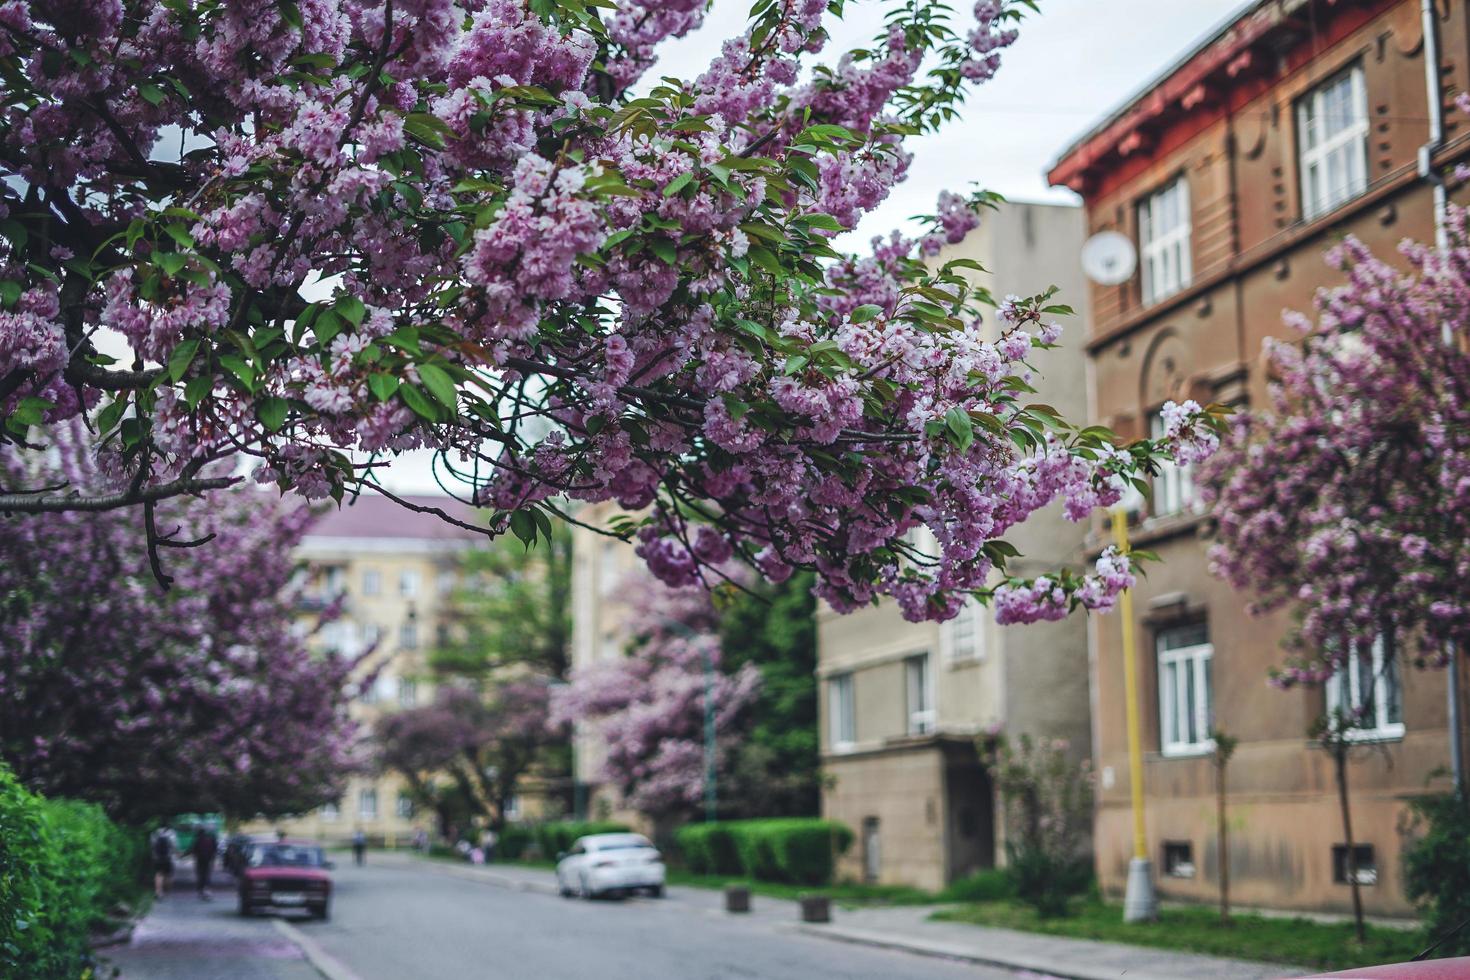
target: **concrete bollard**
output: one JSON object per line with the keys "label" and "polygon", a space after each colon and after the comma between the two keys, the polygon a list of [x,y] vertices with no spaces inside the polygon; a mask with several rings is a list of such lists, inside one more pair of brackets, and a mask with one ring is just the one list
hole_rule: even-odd
{"label": "concrete bollard", "polygon": [[801,921],[809,923],[827,923],[831,922],[830,901],[826,896],[805,896],[800,899]]}
{"label": "concrete bollard", "polygon": [[751,905],[751,893],[749,888],[741,886],[728,886],[725,890],[725,905],[727,912],[736,913],[749,913]]}

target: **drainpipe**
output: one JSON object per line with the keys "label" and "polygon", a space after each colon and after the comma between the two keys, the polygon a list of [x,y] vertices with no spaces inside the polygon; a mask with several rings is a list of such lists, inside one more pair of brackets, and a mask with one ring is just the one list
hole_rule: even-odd
{"label": "drainpipe", "polygon": [[[1448,249],[1447,214],[1447,193],[1444,178],[1433,169],[1433,155],[1441,147],[1444,137],[1443,98],[1440,82],[1440,56],[1436,0],[1420,0],[1429,130],[1428,141],[1420,148],[1418,156],[1418,175],[1430,182],[1432,189],[1436,247],[1442,255]],[[1448,645],[1447,688],[1450,753],[1454,792],[1457,798],[1463,796],[1464,782],[1463,745],[1460,695],[1459,658],[1452,639]],[[1454,343],[1450,322],[1442,322],[1441,341],[1447,345]]]}

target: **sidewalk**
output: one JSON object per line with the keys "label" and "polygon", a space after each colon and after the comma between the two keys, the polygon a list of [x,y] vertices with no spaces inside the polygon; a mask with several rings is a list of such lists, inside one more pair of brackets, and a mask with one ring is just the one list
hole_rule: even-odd
{"label": "sidewalk", "polygon": [[[750,919],[822,938],[1007,968],[1068,980],[1176,980],[1187,977],[1209,977],[1218,980],[1262,980],[1300,975],[1305,971],[1266,964],[1104,942],[1065,938],[956,923],[929,921],[935,906],[893,906],[850,909],[833,906],[831,924],[801,924],[797,902],[753,895]],[[376,851],[368,859],[390,865],[428,865],[443,873],[502,887],[556,895],[554,872],[508,864],[478,866]],[[670,887],[666,902],[690,907],[705,914],[724,915],[722,893],[708,888]]]}
{"label": "sidewalk", "polygon": [[309,962],[298,945],[284,931],[263,920],[246,920],[237,915],[231,877],[217,870],[213,883],[214,901],[201,901],[195,893],[192,861],[180,860],[172,891],[162,900],[154,903],[148,915],[137,926],[129,944],[100,949],[99,954],[109,965],[120,969],[120,980],[321,980],[321,975]]}

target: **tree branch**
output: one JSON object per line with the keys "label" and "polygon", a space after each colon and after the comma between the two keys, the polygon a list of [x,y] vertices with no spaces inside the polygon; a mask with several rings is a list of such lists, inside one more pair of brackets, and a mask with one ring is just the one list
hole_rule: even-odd
{"label": "tree branch", "polygon": [[226,488],[240,482],[240,477],[180,479],[167,483],[90,497],[86,497],[76,494],[60,496],[38,496],[22,493],[0,494],[0,513],[50,513],[76,511],[95,512],[117,509],[179,496]]}

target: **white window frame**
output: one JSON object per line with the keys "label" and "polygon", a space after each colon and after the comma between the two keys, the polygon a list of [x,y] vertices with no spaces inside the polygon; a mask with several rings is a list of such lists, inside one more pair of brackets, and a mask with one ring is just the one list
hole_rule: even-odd
{"label": "white window frame", "polygon": [[[1374,713],[1373,726],[1351,729],[1347,734],[1350,739],[1370,741],[1402,738],[1404,734],[1402,674],[1393,660],[1385,661],[1385,645],[1381,636],[1373,639],[1370,656],[1366,661],[1371,673]],[[1366,659],[1352,651],[1345,662],[1346,676],[1341,668],[1329,679],[1325,687],[1327,712],[1331,713],[1339,709],[1354,710],[1365,701],[1362,670]],[[1392,699],[1381,696],[1385,678],[1385,665],[1392,665],[1397,682]],[[1397,722],[1391,719],[1395,713],[1398,717]],[[1349,696],[1345,704],[1343,698],[1345,693]]]}
{"label": "white window frame", "polygon": [[850,750],[856,743],[856,731],[854,681],[853,673],[834,674],[828,678],[829,734],[830,747],[834,751]]}
{"label": "white window frame", "polygon": [[403,650],[415,650],[419,648],[419,642],[418,625],[416,620],[405,620],[399,625],[397,648]]}
{"label": "white window frame", "polygon": [[608,597],[614,592],[621,580],[622,576],[621,563],[616,543],[610,542],[604,542],[600,551],[597,572],[599,594],[604,597]]}
{"label": "white window frame", "polygon": [[358,812],[360,817],[364,819],[376,819],[378,814],[378,794],[375,788],[360,789],[358,796]]}
{"label": "white window frame", "polygon": [[405,791],[400,791],[397,796],[396,800],[395,809],[396,816],[400,819],[412,819],[416,811],[416,806],[411,795]]}
{"label": "white window frame", "polygon": [[398,703],[401,708],[411,708],[417,705],[417,681],[406,678],[401,678],[398,683],[398,689],[397,693]]}
{"label": "white window frame", "polygon": [[[1167,756],[1203,754],[1214,750],[1214,743],[1211,737],[1213,684],[1210,679],[1213,645],[1208,641],[1187,646],[1164,650],[1164,638],[1171,630],[1162,630],[1156,636],[1157,676],[1161,753]],[[1191,701],[1193,706],[1192,722],[1193,732],[1179,730],[1180,714],[1188,712]],[[1170,667],[1177,668],[1171,677]],[[1194,624],[1180,628],[1195,628]]]}
{"label": "white window frame", "polygon": [[420,575],[417,569],[402,569],[399,574],[399,595],[406,598],[417,597],[420,587]]}
{"label": "white window frame", "polygon": [[363,570],[362,585],[362,593],[366,596],[376,596],[381,594],[381,571],[376,568],[368,568]]}
{"label": "white window frame", "polygon": [[[1328,213],[1365,192],[1368,186],[1368,146],[1370,126],[1363,69],[1360,65],[1354,65],[1323,82],[1299,99],[1296,106],[1299,177],[1303,218],[1309,221]],[[1328,93],[1345,89],[1351,114],[1338,129],[1329,133]],[[1335,191],[1327,182],[1334,163],[1345,173],[1346,183]]]}
{"label": "white window frame", "polygon": [[[1150,516],[1163,517],[1197,512],[1202,502],[1194,478],[1194,465],[1190,463],[1179,464],[1171,460],[1163,460],[1159,462],[1159,473],[1153,477],[1153,489],[1150,506]],[[1161,408],[1150,413],[1150,438],[1157,440],[1163,438],[1165,427]]]}
{"label": "white window frame", "polygon": [[940,626],[940,645],[941,659],[947,664],[961,664],[984,660],[985,646],[983,608],[973,597],[967,597],[955,617]]}
{"label": "white window frame", "polygon": [[[1152,305],[1188,287],[1192,279],[1192,263],[1191,246],[1192,220],[1187,179],[1181,175],[1143,199],[1137,206],[1138,231],[1143,304]],[[1171,206],[1177,208],[1176,222],[1160,228],[1160,221]]]}
{"label": "white window frame", "polygon": [[334,822],[338,820],[340,816],[340,804],[334,801],[322,804],[319,810],[319,815],[322,821],[327,822]]}
{"label": "white window frame", "polygon": [[934,693],[934,674],[930,656],[927,652],[905,658],[904,665],[906,687],[907,731],[910,735],[932,734],[936,728],[937,718]]}

